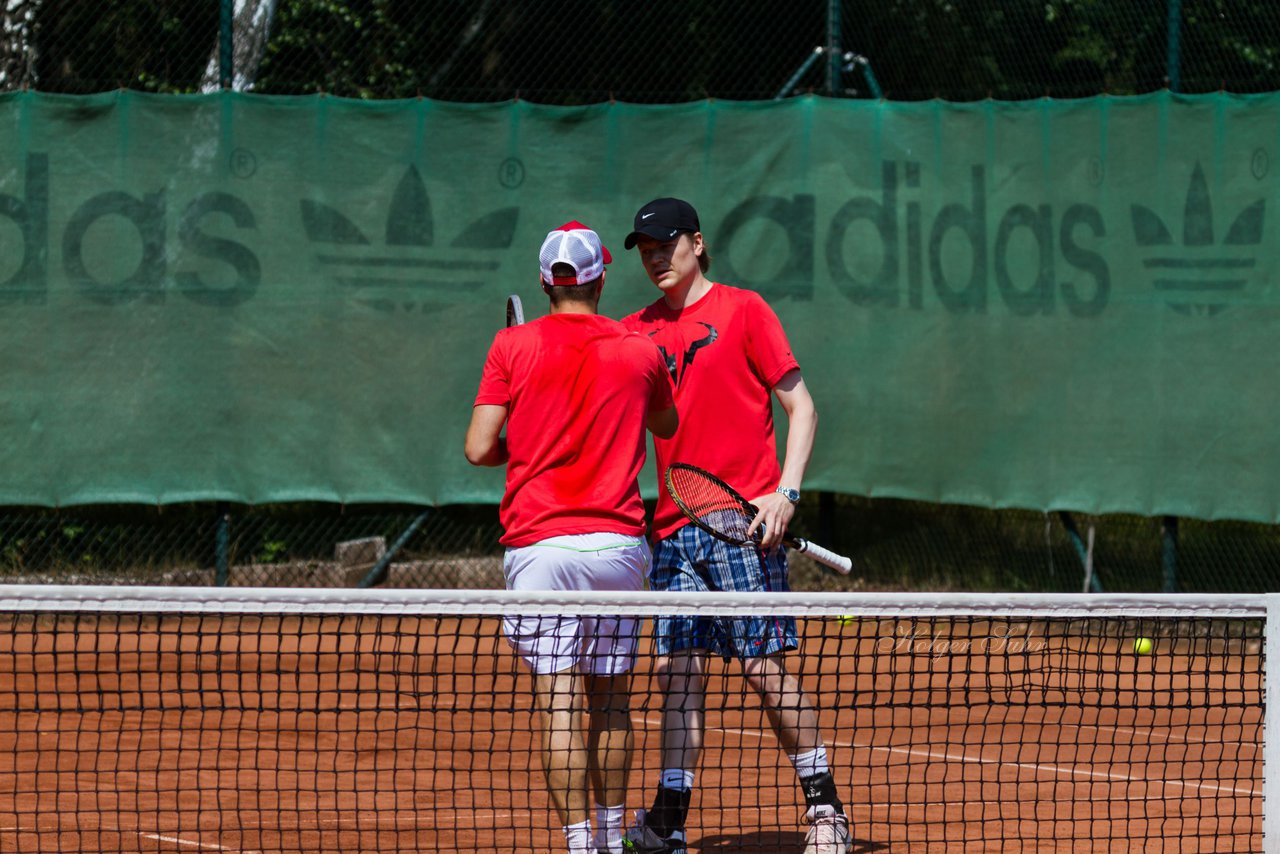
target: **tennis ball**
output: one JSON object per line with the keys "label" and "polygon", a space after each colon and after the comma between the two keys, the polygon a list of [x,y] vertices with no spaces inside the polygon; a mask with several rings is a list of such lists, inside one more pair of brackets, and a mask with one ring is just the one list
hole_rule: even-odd
{"label": "tennis ball", "polygon": [[1144,637],[1139,637],[1134,641],[1133,650],[1137,655],[1146,655],[1152,652],[1154,645],[1152,639]]}
{"label": "tennis ball", "polygon": [[852,615],[842,615],[838,617],[838,622],[842,625],[848,625],[852,624],[857,620],[856,616]]}

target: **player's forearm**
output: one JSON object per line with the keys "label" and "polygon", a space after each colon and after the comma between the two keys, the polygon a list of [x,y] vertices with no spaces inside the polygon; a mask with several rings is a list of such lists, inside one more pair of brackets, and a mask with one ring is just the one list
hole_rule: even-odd
{"label": "player's forearm", "polygon": [[788,421],[788,432],[780,485],[800,489],[814,446],[818,419],[815,404],[797,368],[785,375],[775,388],[774,392],[787,415]]}
{"label": "player's forearm", "polygon": [[789,413],[787,438],[780,485],[801,489],[803,484],[803,479],[809,463],[816,438],[818,416],[812,401],[808,399],[807,404],[798,405]]}

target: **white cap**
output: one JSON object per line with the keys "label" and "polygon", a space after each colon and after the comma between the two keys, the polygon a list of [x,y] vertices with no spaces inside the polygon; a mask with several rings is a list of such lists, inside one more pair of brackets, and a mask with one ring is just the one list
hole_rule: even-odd
{"label": "white cap", "polygon": [[[578,221],[571,221],[547,234],[540,252],[540,271],[543,282],[549,285],[576,285],[588,283],[600,277],[604,272],[604,267],[612,261],[611,253],[603,246],[597,233]],[[575,272],[575,276],[553,276],[552,267],[556,264],[568,264]]]}

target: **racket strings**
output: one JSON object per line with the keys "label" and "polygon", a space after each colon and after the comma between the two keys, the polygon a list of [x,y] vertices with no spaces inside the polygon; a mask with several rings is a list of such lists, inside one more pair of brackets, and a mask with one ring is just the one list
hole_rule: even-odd
{"label": "racket strings", "polygon": [[723,485],[702,475],[694,470],[673,467],[668,473],[670,492],[681,509],[707,527],[713,529],[730,538],[744,542],[750,539],[748,532],[753,515],[747,515],[740,499]]}
{"label": "racket strings", "polygon": [[731,538],[745,542],[753,538],[749,532],[751,517],[745,516],[740,507],[735,506],[734,508],[712,509],[701,514],[704,523],[720,531]]}

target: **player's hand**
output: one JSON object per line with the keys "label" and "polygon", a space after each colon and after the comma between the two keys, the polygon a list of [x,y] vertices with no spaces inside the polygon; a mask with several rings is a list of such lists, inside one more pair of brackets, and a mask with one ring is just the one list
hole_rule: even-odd
{"label": "player's hand", "polygon": [[773,492],[758,497],[750,502],[760,510],[750,524],[749,533],[753,535],[763,526],[763,532],[760,542],[761,547],[768,552],[779,545],[795,512],[795,508],[787,498],[779,493]]}

